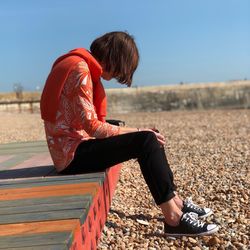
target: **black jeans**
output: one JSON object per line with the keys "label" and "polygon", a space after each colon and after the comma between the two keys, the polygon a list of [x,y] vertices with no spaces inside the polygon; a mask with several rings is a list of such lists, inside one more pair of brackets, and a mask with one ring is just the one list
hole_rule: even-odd
{"label": "black jeans", "polygon": [[130,133],[101,139],[92,139],[81,143],[76,150],[74,158],[68,167],[60,173],[65,174],[77,174],[102,171],[119,163],[135,158],[137,158],[144,178],[157,205],[169,200],[175,196],[174,194],[175,186],[173,180],[173,174],[169,166],[165,153],[164,148],[160,146],[154,133],[149,131],[143,131],[139,132]]}

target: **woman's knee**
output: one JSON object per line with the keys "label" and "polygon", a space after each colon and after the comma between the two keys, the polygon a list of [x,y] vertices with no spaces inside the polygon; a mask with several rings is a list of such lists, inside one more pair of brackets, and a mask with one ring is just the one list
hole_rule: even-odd
{"label": "woman's knee", "polygon": [[140,132],[143,139],[143,146],[147,148],[147,149],[150,148],[159,147],[159,144],[156,136],[154,132],[150,131],[144,131]]}

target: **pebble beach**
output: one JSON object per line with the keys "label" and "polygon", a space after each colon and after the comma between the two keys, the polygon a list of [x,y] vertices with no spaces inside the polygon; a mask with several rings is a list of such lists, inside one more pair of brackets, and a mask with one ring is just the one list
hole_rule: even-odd
{"label": "pebble beach", "polygon": [[[165,148],[168,160],[174,174],[180,197],[192,197],[193,201],[200,205],[212,208],[214,213],[205,221],[220,224],[220,231],[212,236],[196,237],[185,237],[177,238],[165,237],[163,233],[163,218],[160,210],[155,204],[140,172],[139,165],[135,159],[124,163],[108,217],[98,246],[98,250],[119,249],[143,249],[156,250],[191,249],[195,250],[204,249],[250,249],[250,208],[249,204],[250,194],[250,109],[244,109],[232,110],[181,111],[146,113],[112,114],[107,118],[118,119],[126,121],[126,126],[146,128],[151,127],[159,129],[166,139],[166,144]],[[0,143],[22,141],[45,140],[43,124],[39,114],[0,112],[1,117],[0,130]]]}

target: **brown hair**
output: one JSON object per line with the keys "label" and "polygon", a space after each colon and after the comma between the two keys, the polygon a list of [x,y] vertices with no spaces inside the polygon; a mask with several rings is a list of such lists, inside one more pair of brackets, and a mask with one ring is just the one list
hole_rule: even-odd
{"label": "brown hair", "polygon": [[111,32],[107,33],[93,41],[90,47],[90,50],[92,54],[99,62],[105,66],[104,70],[113,74],[113,77],[117,79],[117,81],[128,86],[131,86],[133,75],[137,67],[139,59],[139,53],[136,45],[132,36],[125,32]]}

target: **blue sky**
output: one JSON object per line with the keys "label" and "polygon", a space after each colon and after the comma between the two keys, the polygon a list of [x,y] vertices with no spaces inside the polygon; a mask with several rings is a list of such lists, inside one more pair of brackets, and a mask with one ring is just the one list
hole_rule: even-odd
{"label": "blue sky", "polygon": [[[116,30],[127,31],[135,37],[140,53],[140,64],[134,78],[133,84],[138,86],[172,84],[177,84],[181,82],[197,82],[226,81],[236,79],[250,79],[250,0],[209,0],[205,1],[197,0],[125,0],[45,0],[41,1],[27,0],[0,0],[0,11],[0,91],[12,91],[14,83],[20,83],[27,90],[35,90],[36,86],[42,88],[53,62],[59,55],[77,47],[89,48],[91,42],[97,37],[107,32]],[[114,87],[119,85],[114,82],[109,84],[105,83],[106,87]]]}

